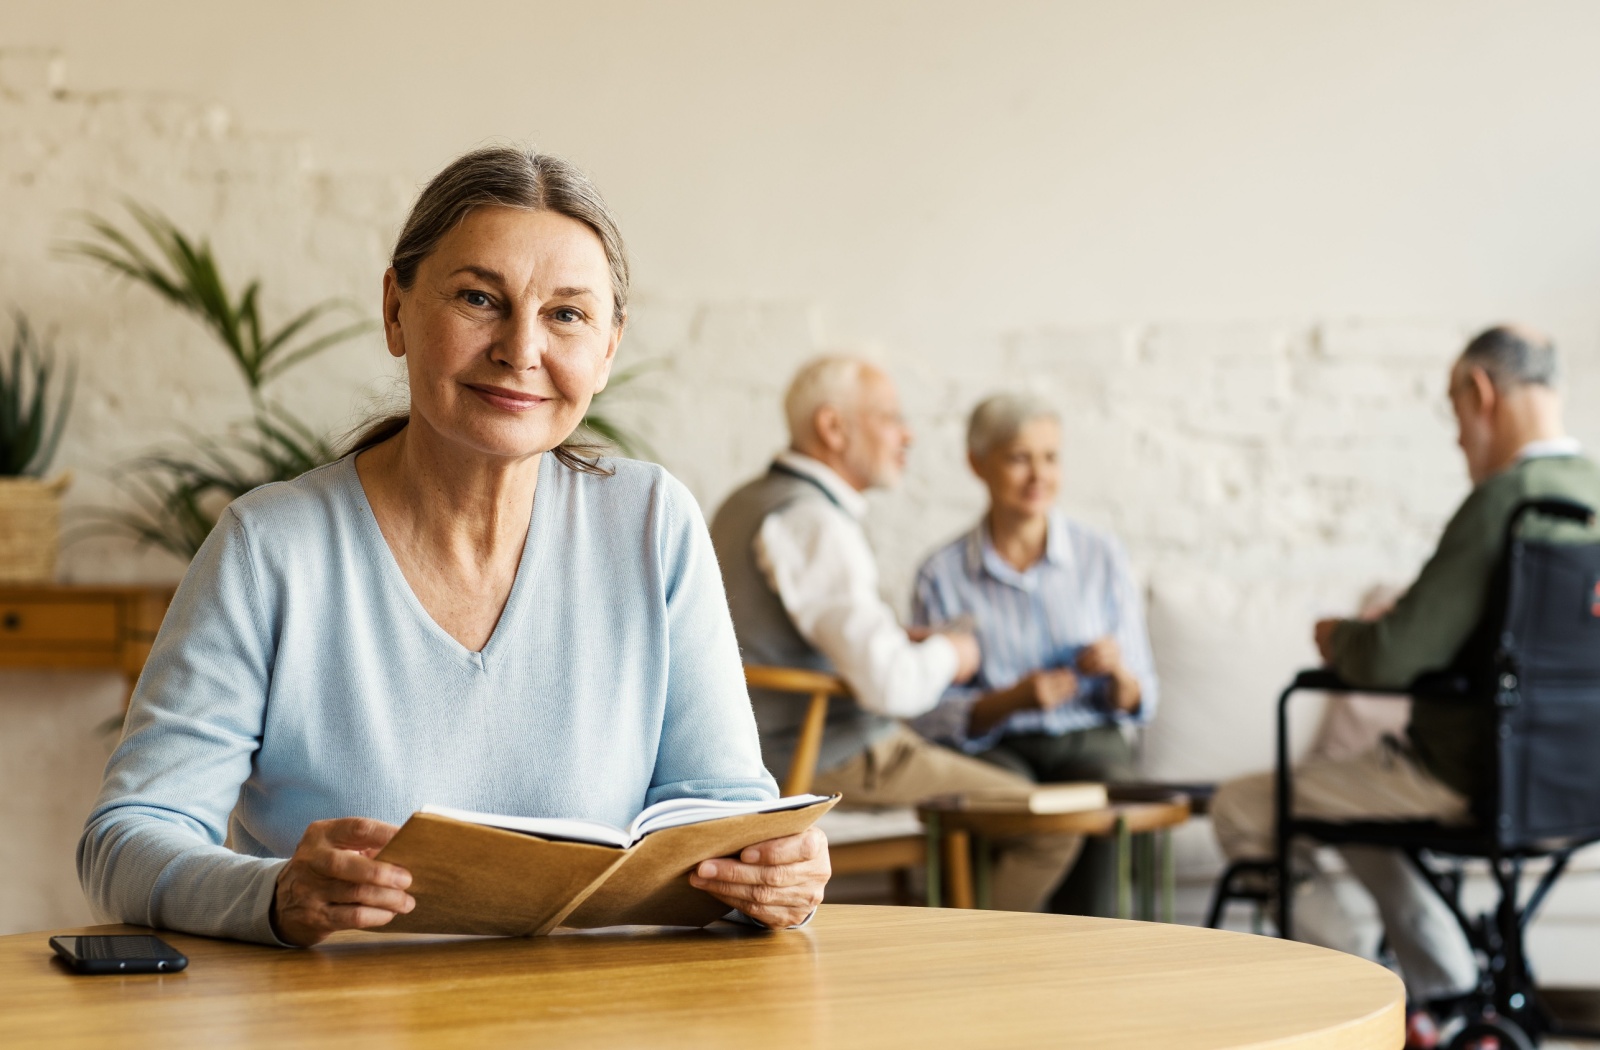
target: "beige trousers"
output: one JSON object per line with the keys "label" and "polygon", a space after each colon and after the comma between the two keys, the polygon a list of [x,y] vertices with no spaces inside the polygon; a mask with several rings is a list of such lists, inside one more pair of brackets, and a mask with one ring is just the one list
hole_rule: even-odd
{"label": "beige trousers", "polygon": [[[977,790],[1028,790],[1034,785],[1021,776],[932,743],[904,727],[843,764],[818,773],[811,790],[820,793],[842,793],[842,805],[879,806],[911,805],[938,794]],[[993,843],[996,852],[992,886],[992,905],[1000,910],[1039,911],[1075,861],[1082,842],[1078,836],[1041,835],[1001,840]]]}
{"label": "beige trousers", "polygon": [[[1461,994],[1475,986],[1478,971],[1467,940],[1447,906],[1398,849],[1348,845],[1338,850],[1350,871],[1374,899],[1411,998],[1421,1001]],[[1469,800],[1431,775],[1401,743],[1390,738],[1371,749],[1348,759],[1312,758],[1293,772],[1295,815],[1319,820],[1436,820],[1456,824],[1470,819]],[[1230,860],[1271,858],[1275,850],[1275,775],[1269,772],[1223,783],[1212,802],[1211,817],[1218,842]],[[1296,843],[1295,866],[1311,877],[1296,895],[1296,933],[1304,940],[1356,954],[1373,955],[1372,948],[1358,944],[1352,919],[1307,843]]]}

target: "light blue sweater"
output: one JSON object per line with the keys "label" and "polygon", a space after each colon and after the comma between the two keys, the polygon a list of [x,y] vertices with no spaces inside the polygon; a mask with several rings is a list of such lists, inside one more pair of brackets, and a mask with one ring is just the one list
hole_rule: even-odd
{"label": "light blue sweater", "polygon": [[580,474],[547,455],[542,463],[529,532],[515,583],[494,634],[481,652],[468,651],[433,622],[406,583],[365,498],[352,457],[242,497],[229,508],[191,566],[160,631],[77,852],[80,879],[91,902],[116,920],[276,944],[267,916],[279,869],[313,820],[360,815],[399,824],[425,802],[516,815],[583,817],[623,826],[648,804],[678,796],[749,800],[777,797],[776,784],[764,769],[722,584],[703,520],[688,490],[659,467],[615,459],[612,478]]}

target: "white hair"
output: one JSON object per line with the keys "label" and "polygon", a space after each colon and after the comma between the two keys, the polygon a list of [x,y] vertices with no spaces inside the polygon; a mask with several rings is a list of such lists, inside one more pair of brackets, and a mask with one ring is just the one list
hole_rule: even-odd
{"label": "white hair", "polygon": [[1035,395],[1023,393],[1002,393],[988,398],[977,405],[970,416],[967,433],[967,447],[970,455],[981,460],[993,449],[1014,439],[1027,424],[1039,419],[1060,420],[1059,412],[1047,401]]}
{"label": "white hair", "polygon": [[858,402],[864,372],[869,365],[859,358],[829,355],[816,358],[803,365],[791,381],[784,399],[784,406],[791,442],[796,447],[815,440],[815,413],[826,404],[842,412],[849,412]]}

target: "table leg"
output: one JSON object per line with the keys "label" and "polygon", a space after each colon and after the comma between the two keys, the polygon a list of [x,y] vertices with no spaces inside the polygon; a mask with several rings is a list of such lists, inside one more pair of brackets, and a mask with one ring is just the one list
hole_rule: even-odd
{"label": "table leg", "polygon": [[925,862],[926,868],[926,884],[925,888],[926,906],[935,908],[943,906],[941,882],[942,842],[939,830],[939,816],[934,813],[928,813],[923,816],[927,837]]}
{"label": "table leg", "polygon": [[947,877],[950,907],[969,909],[974,908],[973,878],[969,834],[964,831],[951,830],[944,837],[944,866]]}
{"label": "table leg", "polygon": [[1175,854],[1173,846],[1171,829],[1162,829],[1159,833],[1162,875],[1162,906],[1161,921],[1168,923],[1175,923]]}
{"label": "table leg", "polygon": [[1138,898],[1138,919],[1145,921],[1155,920],[1157,879],[1154,835],[1147,832],[1136,836],[1136,875]]}
{"label": "table leg", "polygon": [[1114,828],[1114,833],[1116,844],[1116,868],[1117,918],[1128,919],[1132,911],[1130,838],[1125,818],[1118,816]]}
{"label": "table leg", "polygon": [[991,908],[993,854],[988,839],[983,836],[973,836],[973,851],[975,855],[975,890],[976,906],[981,909]]}

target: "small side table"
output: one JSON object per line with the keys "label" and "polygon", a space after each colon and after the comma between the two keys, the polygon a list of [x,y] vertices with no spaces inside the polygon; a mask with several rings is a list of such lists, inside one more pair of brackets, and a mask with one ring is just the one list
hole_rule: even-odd
{"label": "small side table", "polygon": [[[945,796],[929,800],[917,808],[928,837],[927,864],[927,899],[935,907],[947,888],[951,906],[959,908],[987,907],[990,901],[991,841],[1033,834],[1068,834],[1114,838],[1117,844],[1117,918],[1157,919],[1157,873],[1159,869],[1161,921],[1173,922],[1176,873],[1169,831],[1189,820],[1192,808],[1186,795],[1175,794],[1158,801],[1116,802],[1102,809],[1055,814],[1035,814],[1020,808],[1013,810],[968,810],[961,796]],[[1137,894],[1137,916],[1133,904]]]}

